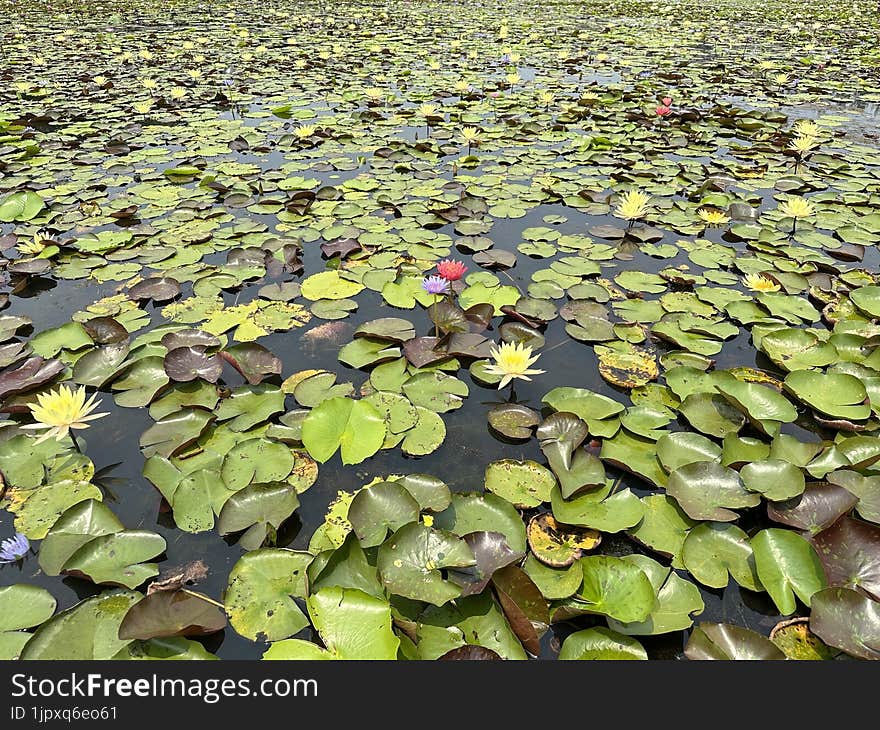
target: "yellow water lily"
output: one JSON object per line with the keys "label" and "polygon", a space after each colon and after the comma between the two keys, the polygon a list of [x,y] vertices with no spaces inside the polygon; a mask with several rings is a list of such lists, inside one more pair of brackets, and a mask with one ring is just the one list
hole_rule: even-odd
{"label": "yellow water lily", "polygon": [[461,131],[461,136],[468,145],[475,144],[480,140],[479,130],[475,127],[471,126],[464,126]]}
{"label": "yellow water lily", "polygon": [[102,401],[95,401],[97,393],[93,394],[87,401],[85,388],[81,386],[75,390],[65,385],[61,385],[55,390],[37,395],[38,404],[28,404],[33,416],[37,423],[24,425],[22,429],[35,430],[47,429],[37,440],[37,444],[53,437],[58,441],[64,440],[71,429],[84,429],[89,427],[88,422],[104,417],[109,413],[92,413]]}
{"label": "yellow water lily", "polygon": [[543,91],[539,94],[538,98],[540,102],[546,105],[550,104],[554,101],[555,97],[553,93],[548,91]]}
{"label": "yellow water lily", "polygon": [[197,80],[201,79],[203,75],[201,70],[197,69],[191,69],[186,72],[192,80]]}
{"label": "yellow water lily", "polygon": [[820,128],[813,120],[805,119],[801,119],[796,122],[793,128],[797,134],[806,136],[817,137],[820,132]]}
{"label": "yellow water lily", "polygon": [[518,72],[513,72],[505,76],[507,83],[511,85],[515,85],[521,82],[522,78]]}
{"label": "yellow water lily", "polygon": [[470,83],[464,80],[456,81],[453,87],[456,92],[460,94],[466,93],[470,91],[471,87]]}
{"label": "yellow water lily", "polygon": [[780,290],[780,285],[776,283],[771,279],[760,274],[750,273],[745,276],[743,281],[744,285],[750,290],[758,292],[775,292]]}
{"label": "yellow water lily", "polygon": [[486,373],[503,376],[497,388],[502,389],[515,378],[531,381],[530,375],[543,374],[546,371],[530,368],[538,359],[540,355],[532,355],[532,347],[521,343],[504,343],[499,346],[494,346],[489,350],[494,362],[484,368]]}
{"label": "yellow water lily", "polygon": [[153,99],[146,99],[132,104],[133,109],[137,112],[141,114],[145,114],[149,112],[152,108],[154,104]]}
{"label": "yellow water lily", "polygon": [[145,78],[142,80],[142,84],[146,89],[151,91],[157,88],[158,85],[155,79],[149,78]]}
{"label": "yellow water lily", "polygon": [[146,49],[139,51],[138,55],[144,60],[149,61],[153,59],[154,55],[151,51]]}
{"label": "yellow water lily", "polygon": [[96,84],[102,86],[108,82],[108,78],[104,76],[100,75],[93,77],[92,81]]}
{"label": "yellow water lily", "polygon": [[176,86],[170,90],[169,94],[172,99],[176,100],[180,100],[184,98],[188,93],[186,87]]}
{"label": "yellow water lily", "polygon": [[379,101],[382,97],[385,92],[382,88],[376,87],[370,87],[364,90],[365,96],[371,101]]}
{"label": "yellow water lily", "polygon": [[778,209],[784,216],[796,219],[808,218],[815,213],[815,207],[808,199],[799,197],[794,197],[786,200],[780,204]]}
{"label": "yellow water lily", "polygon": [[306,139],[313,136],[318,130],[318,125],[301,125],[292,130],[295,136],[300,139]]}
{"label": "yellow water lily", "polygon": [[814,149],[818,146],[818,141],[815,136],[805,134],[801,134],[797,136],[789,143],[788,148],[796,152],[800,155],[804,155]]}
{"label": "yellow water lily", "polygon": [[785,73],[778,73],[773,76],[773,81],[778,84],[782,85],[787,84],[790,78],[789,74]]}
{"label": "yellow water lily", "polygon": [[617,217],[630,221],[639,220],[645,216],[649,208],[650,196],[637,190],[631,190],[623,195],[613,213]]}
{"label": "yellow water lily", "polygon": [[26,256],[36,256],[42,253],[48,242],[40,238],[39,234],[32,239],[34,240],[19,244],[15,247],[18,252],[23,254]]}
{"label": "yellow water lily", "polygon": [[428,103],[423,103],[418,107],[417,111],[421,116],[426,117],[436,116],[438,111],[438,107],[434,104]]}
{"label": "yellow water lily", "polygon": [[701,208],[696,212],[700,218],[706,225],[713,226],[721,226],[726,225],[730,222],[730,218],[726,214],[719,210],[711,208]]}

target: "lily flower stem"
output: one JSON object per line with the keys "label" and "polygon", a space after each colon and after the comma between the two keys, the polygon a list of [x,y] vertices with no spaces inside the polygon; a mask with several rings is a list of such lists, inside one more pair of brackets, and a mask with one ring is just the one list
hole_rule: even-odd
{"label": "lily flower stem", "polygon": [[78,453],[83,454],[82,450],[76,437],[72,429],[68,432],[74,447]]}
{"label": "lily flower stem", "polygon": [[205,601],[221,609],[226,610],[225,605],[205,595],[189,590],[185,588],[181,588],[181,592],[185,593]]}
{"label": "lily flower stem", "polygon": [[[435,338],[439,340],[439,327],[438,323],[435,318],[434,325]],[[438,300],[435,296],[435,305],[437,304]]]}

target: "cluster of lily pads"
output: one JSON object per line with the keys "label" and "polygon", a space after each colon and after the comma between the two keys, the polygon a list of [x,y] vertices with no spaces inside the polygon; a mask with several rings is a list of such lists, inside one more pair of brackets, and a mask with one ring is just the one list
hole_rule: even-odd
{"label": "cluster of lily pads", "polygon": [[[0,85],[0,405],[0,658],[217,658],[225,632],[236,632],[266,659],[644,659],[657,656],[658,636],[689,659],[880,659],[880,257],[880,151],[872,115],[880,102],[876,18],[860,5],[829,0],[792,11],[790,3],[562,3],[533,8],[383,0],[368,4],[179,2],[171,24],[151,1],[119,0],[96,7],[64,0],[38,16],[6,3],[11,23],[2,32],[4,63],[29,70]],[[764,607],[768,622],[746,626],[710,616],[709,601],[731,589]],[[143,478],[111,491],[106,468],[128,435],[137,440]],[[168,554],[198,538],[235,553],[231,565],[203,556],[177,565]],[[149,515],[130,511],[126,489],[154,507]]]}

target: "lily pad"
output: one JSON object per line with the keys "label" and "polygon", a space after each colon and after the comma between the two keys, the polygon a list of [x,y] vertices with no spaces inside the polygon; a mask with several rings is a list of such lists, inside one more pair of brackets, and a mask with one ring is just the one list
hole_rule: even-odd
{"label": "lily pad", "polygon": [[485,488],[521,508],[534,507],[550,500],[550,493],[556,482],[551,472],[536,462],[528,460],[524,461],[507,459],[493,462],[487,466],[485,474]]}
{"label": "lily pad", "polygon": [[588,551],[595,549],[601,541],[601,533],[595,530],[560,524],[549,512],[533,516],[528,525],[527,536],[529,546],[534,556],[543,564],[557,568],[571,565]]}
{"label": "lily pad", "polygon": [[261,549],[246,554],[234,565],[229,575],[225,601],[226,609],[231,625],[239,634],[252,640],[277,641],[293,635],[308,625],[308,621],[292,597],[306,597],[306,570],[313,557],[309,554],[281,549]]}
{"label": "lily pad", "polygon": [[767,638],[749,629],[729,624],[713,623],[701,623],[692,633],[685,650],[685,656],[691,660],[784,660],[786,655]]}
{"label": "lily pad", "polygon": [[398,595],[431,603],[439,606],[459,596],[460,589],[443,578],[440,570],[476,564],[473,553],[466,543],[450,532],[434,529],[419,523],[411,523],[404,526],[379,548],[378,565],[381,579],[388,589]]}

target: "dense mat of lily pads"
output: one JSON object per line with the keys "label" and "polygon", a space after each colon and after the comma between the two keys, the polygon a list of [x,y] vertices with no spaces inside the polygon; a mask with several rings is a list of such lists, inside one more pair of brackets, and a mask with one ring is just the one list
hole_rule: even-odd
{"label": "dense mat of lily pads", "polygon": [[439,2],[106,2],[97,7],[65,0],[37,13],[26,3],[5,1],[0,92],[0,401],[6,419],[0,425],[0,658],[524,659],[533,656],[566,659],[877,659],[880,655],[880,283],[880,155],[876,119],[880,82],[875,2],[819,1],[467,3]]}

